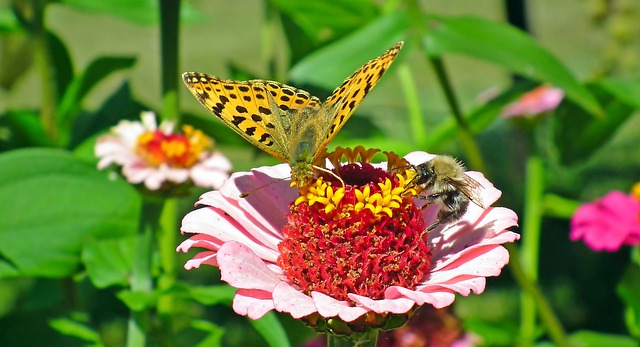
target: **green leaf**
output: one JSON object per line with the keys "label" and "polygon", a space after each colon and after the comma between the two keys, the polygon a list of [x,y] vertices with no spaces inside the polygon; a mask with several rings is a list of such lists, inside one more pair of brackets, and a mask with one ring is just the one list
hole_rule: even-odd
{"label": "green leaf", "polygon": [[298,85],[311,84],[331,91],[338,86],[359,67],[369,60],[381,55],[394,44],[401,41],[404,36],[404,31],[408,28],[409,24],[404,14],[396,12],[379,18],[356,32],[318,50],[303,59],[290,70],[290,79]]}
{"label": "green leaf", "polygon": [[466,17],[448,18],[429,15],[427,19],[428,31],[423,40],[428,54],[438,56],[447,53],[460,53],[491,62],[536,81],[547,82],[563,90],[566,96],[593,115],[602,117],[603,112],[595,97],[583,86],[576,79],[573,75],[561,62],[545,49],[535,42],[531,37],[509,25],[473,17]]}
{"label": "green leaf", "polygon": [[55,33],[48,31],[47,34],[47,42],[49,46],[49,50],[51,53],[51,62],[54,75],[52,83],[56,84],[55,85],[56,96],[60,96],[63,95],[74,77],[73,64],[71,57],[64,43]]}
{"label": "green leaf", "polygon": [[228,285],[216,285],[212,286],[201,286],[189,287],[189,293],[190,297],[202,304],[207,306],[217,304],[225,304],[223,305],[231,306],[235,293],[237,289]]}
{"label": "green leaf", "polygon": [[640,109],[640,79],[611,78],[601,81],[599,84],[602,88],[614,96],[627,105],[636,109]]}
{"label": "green leaf", "polygon": [[118,299],[122,301],[130,310],[139,312],[140,311],[151,308],[156,306],[158,299],[161,294],[159,291],[143,292],[134,292],[127,290],[123,290],[117,293]]}
{"label": "green leaf", "polygon": [[83,100],[95,86],[112,73],[119,70],[129,68],[134,64],[136,59],[132,57],[100,57],[93,61],[89,65],[82,74],[74,79],[65,91],[56,111],[56,116],[59,124],[64,128],[68,128],[79,110]]}
{"label": "green leaf", "polygon": [[640,291],[638,290],[640,287],[640,266],[636,263],[630,263],[626,270],[622,280],[617,287],[617,293],[625,304],[625,316],[628,329],[633,336],[640,339]]}
{"label": "green leaf", "polygon": [[99,347],[97,346],[104,346],[101,340],[100,334],[94,330],[87,326],[77,321],[67,318],[58,318],[50,321],[49,323],[52,328],[60,333],[64,335],[75,337],[84,341],[93,343],[91,346]]}
{"label": "green leaf", "polygon": [[135,253],[136,235],[128,235],[120,238],[96,239],[90,239],[83,248],[82,253],[82,260],[85,266],[90,279],[97,288],[104,288],[115,285],[119,285],[123,286],[128,285]]}
{"label": "green leaf", "polygon": [[605,119],[593,118],[575,103],[568,101],[562,102],[552,117],[554,138],[562,164],[577,164],[583,162],[613,137],[615,130],[625,122],[633,112],[632,108],[623,103],[597,84],[593,84],[588,87],[598,98],[599,102],[603,105],[607,117]]}
{"label": "green leaf", "polygon": [[5,128],[7,133],[0,143],[0,150],[8,150],[22,147],[41,146],[47,146],[51,144],[48,137],[45,133],[39,118],[38,114],[30,110],[9,110],[6,114],[0,118],[0,128]]}
{"label": "green leaf", "polygon": [[[523,83],[513,86],[501,94],[475,109],[470,111],[468,115],[465,115],[465,119],[470,128],[473,133],[479,133],[488,128],[502,113],[504,107],[523,93],[530,90],[534,84],[527,83]],[[423,148],[436,149],[452,141],[456,141],[459,128],[457,122],[451,117],[429,130],[429,135],[424,142],[416,147]]]}
{"label": "green leaf", "polygon": [[[3,216],[0,220],[0,254],[3,260],[25,276],[64,277],[73,274],[79,266],[81,249],[85,241],[92,237],[121,236],[135,233],[137,227],[140,202],[139,194],[128,184],[121,180],[111,180],[106,173],[98,172],[93,165],[77,159],[67,152],[47,149],[27,149],[7,152],[0,155],[0,201],[9,202],[3,204]],[[12,274],[3,272],[0,277]]]}
{"label": "green leaf", "polygon": [[376,4],[369,0],[337,0],[315,1],[303,1],[271,0],[272,5],[292,19],[316,44],[336,38],[353,31],[370,21],[376,18],[378,14],[378,8]]}
{"label": "green leaf", "polygon": [[222,338],[224,335],[225,330],[222,328],[208,321],[200,320],[195,320],[191,322],[191,326],[195,329],[209,333],[204,339],[197,344],[197,347],[217,347],[222,346]]}
{"label": "green leaf", "polygon": [[627,336],[609,334],[587,331],[578,331],[570,336],[570,341],[578,346],[585,347],[637,347],[638,343],[633,339]]}
{"label": "green leaf", "polygon": [[22,32],[24,31],[18,20],[16,18],[14,12],[9,5],[8,6],[0,7],[0,32],[8,33],[13,32]]}
{"label": "green leaf", "polygon": [[258,320],[253,320],[249,319],[249,321],[255,329],[267,342],[270,347],[288,347],[291,345],[287,336],[285,330],[274,312],[270,312]]}
{"label": "green leaf", "polygon": [[125,80],[118,89],[114,91],[97,111],[89,113],[81,111],[73,124],[72,135],[68,143],[68,148],[75,148],[84,142],[90,137],[94,136],[99,133],[104,133],[104,131],[112,126],[116,125],[118,121],[125,119],[139,121],[141,112],[145,110],[149,110],[149,108],[136,102],[132,97],[129,83]]}
{"label": "green leaf", "polygon": [[[152,0],[113,0],[105,1],[83,0],[63,0],[62,3],[76,8],[85,11],[102,13],[122,18],[137,24],[148,25],[157,25],[160,21],[159,8],[158,1]],[[183,1],[180,13],[180,20],[187,23],[200,21],[205,18],[200,12],[188,3]]]}

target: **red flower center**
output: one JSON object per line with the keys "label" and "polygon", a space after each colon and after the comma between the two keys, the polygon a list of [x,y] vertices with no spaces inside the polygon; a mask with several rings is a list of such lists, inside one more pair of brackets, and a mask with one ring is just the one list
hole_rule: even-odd
{"label": "red flower center", "polygon": [[414,203],[412,198],[405,196],[407,181],[405,177],[372,166],[366,163],[351,163],[340,167],[338,171],[345,183],[344,187],[336,180],[329,183],[321,179],[307,189],[291,206],[287,224],[283,229],[284,239],[278,246],[280,253],[278,263],[288,278],[308,295],[313,291],[321,292],[339,300],[349,300],[347,293],[352,293],[375,299],[383,299],[385,290],[391,286],[400,286],[412,289],[428,274],[430,266],[430,252],[427,242],[426,226],[420,210]]}
{"label": "red flower center", "polygon": [[178,168],[188,168],[194,165],[203,151],[211,147],[211,140],[200,131],[196,130],[189,126],[183,126],[184,134],[176,133],[166,134],[160,130],[150,131],[144,133],[138,137],[136,151],[150,166],[159,166],[163,164]]}

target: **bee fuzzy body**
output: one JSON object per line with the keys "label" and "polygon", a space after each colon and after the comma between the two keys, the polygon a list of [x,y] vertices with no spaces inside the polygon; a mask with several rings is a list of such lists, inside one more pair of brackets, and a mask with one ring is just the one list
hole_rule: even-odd
{"label": "bee fuzzy body", "polygon": [[437,156],[426,162],[416,165],[411,165],[416,174],[408,186],[414,188],[418,188],[427,193],[415,196],[428,202],[423,208],[435,204],[442,205],[437,215],[437,220],[426,229],[429,231],[441,224],[448,224],[459,220],[466,212],[470,202],[474,202],[477,206],[484,207],[478,190],[481,186],[478,182],[474,180],[465,173],[465,167],[455,157],[444,156]]}

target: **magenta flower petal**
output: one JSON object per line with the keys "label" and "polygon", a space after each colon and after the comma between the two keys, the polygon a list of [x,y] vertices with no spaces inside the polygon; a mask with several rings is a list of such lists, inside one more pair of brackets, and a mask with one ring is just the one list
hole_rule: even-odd
{"label": "magenta flower petal", "polygon": [[611,252],[616,251],[625,244],[634,246],[640,244],[640,201],[633,197],[617,191],[613,191],[592,203],[588,203],[581,206],[572,217],[570,237],[572,241],[583,240],[587,246],[596,251],[606,251]]}

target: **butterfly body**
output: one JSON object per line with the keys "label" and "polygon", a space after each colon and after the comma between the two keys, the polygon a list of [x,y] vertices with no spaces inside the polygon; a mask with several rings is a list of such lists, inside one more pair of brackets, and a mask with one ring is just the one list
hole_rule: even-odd
{"label": "butterfly body", "polygon": [[323,103],[316,97],[303,90],[273,81],[261,80],[239,81],[225,80],[205,74],[190,72],[183,74],[183,79],[188,88],[200,103],[233,130],[252,144],[276,158],[290,165],[292,172],[292,180],[301,188],[310,183],[315,174],[314,163],[323,149],[342,127],[362,100],[375,85],[394,60],[402,46],[401,41],[379,57],[366,63],[347,79]]}

